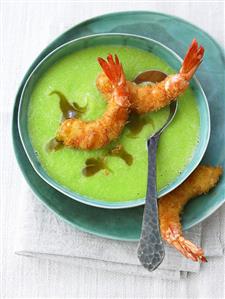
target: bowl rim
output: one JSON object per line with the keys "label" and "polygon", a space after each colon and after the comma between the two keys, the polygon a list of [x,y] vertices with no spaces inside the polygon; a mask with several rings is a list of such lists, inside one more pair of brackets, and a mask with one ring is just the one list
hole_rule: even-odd
{"label": "bowl rim", "polygon": [[[143,205],[145,202],[145,198],[136,199],[128,201],[112,202],[102,200],[98,200],[78,193],[71,190],[67,187],[63,186],[50,176],[38,160],[34,162],[26,145],[26,142],[22,132],[20,120],[21,108],[25,91],[28,84],[33,75],[40,66],[50,57],[56,52],[70,44],[78,42],[82,40],[87,40],[91,38],[95,38],[107,36],[122,36],[126,37],[139,39],[147,42],[151,42],[157,45],[167,51],[171,54],[180,62],[184,61],[178,54],[171,49],[160,42],[153,39],[135,34],[123,33],[118,32],[116,33],[103,33],[93,34],[82,37],[76,38],[64,43],[57,47],[49,53],[37,64],[28,77],[25,82],[22,90],[19,102],[18,113],[18,128],[20,139],[27,157],[31,165],[35,171],[45,182],[58,191],[62,193],[72,199],[91,206],[108,209],[122,209],[131,208]],[[203,97],[205,106],[207,122],[206,134],[203,149],[202,147],[201,153],[190,170],[182,177],[180,177],[184,171],[189,166],[191,161],[193,161],[194,155],[182,172],[181,175],[177,176],[175,180],[166,186],[158,192],[158,198],[159,198],[167,194],[176,188],[194,171],[201,161],[204,155],[207,148],[209,142],[211,129],[210,114],[207,98],[201,85],[199,81],[195,74],[192,79],[195,83],[198,89]],[[35,150],[32,145],[33,152],[35,152]],[[176,183],[174,182],[179,181]]]}

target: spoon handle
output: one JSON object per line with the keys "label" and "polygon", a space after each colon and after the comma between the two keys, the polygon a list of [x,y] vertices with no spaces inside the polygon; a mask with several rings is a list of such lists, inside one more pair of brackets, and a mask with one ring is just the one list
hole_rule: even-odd
{"label": "spoon handle", "polygon": [[164,248],[160,233],[158,214],[157,194],[156,185],[156,155],[159,138],[161,134],[156,134],[149,139],[148,144],[148,178],[146,200],[143,218],[141,236],[138,247],[138,257],[142,265],[150,271],[155,270],[159,266],[163,259],[165,254]]}

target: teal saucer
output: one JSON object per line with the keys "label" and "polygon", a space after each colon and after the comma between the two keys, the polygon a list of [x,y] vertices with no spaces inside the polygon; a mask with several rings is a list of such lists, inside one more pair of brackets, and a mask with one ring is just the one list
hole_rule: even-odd
{"label": "teal saucer", "polygon": [[[211,136],[208,148],[202,162],[208,164],[225,166],[225,100],[224,102],[225,94],[224,86],[225,76],[225,60],[224,53],[217,43],[206,33],[200,29],[180,19],[171,16],[149,12],[122,12],[98,17],[82,23],[74,27],[59,37],[42,52],[32,65],[25,76],[18,92],[14,108],[13,123],[13,135],[14,147],[17,158],[22,171],[28,183],[36,195],[45,205],[71,224],[81,229],[100,236],[123,240],[138,240],[140,233],[143,209],[143,207],[137,207],[128,209],[116,210],[101,209],[85,205],[69,198],[51,187],[40,178],[33,169],[23,149],[19,136],[17,124],[18,107],[20,96],[26,80],[37,65],[45,56],[57,47],[64,43],[79,37],[97,33],[110,32],[130,33],[145,36],[157,40],[173,50],[183,57],[185,53],[186,47],[194,37],[206,48],[206,54],[201,69],[197,74],[207,98],[211,114]],[[183,216],[183,228],[187,229],[200,222],[214,212],[225,200],[225,179],[223,176],[217,187],[207,195],[199,197],[191,201],[185,209]]]}

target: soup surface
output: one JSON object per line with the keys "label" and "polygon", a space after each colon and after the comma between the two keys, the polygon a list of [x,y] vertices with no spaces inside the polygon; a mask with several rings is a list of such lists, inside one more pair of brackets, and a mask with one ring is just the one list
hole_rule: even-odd
{"label": "soup surface", "polygon": [[[148,69],[158,69],[168,73],[174,72],[165,61],[150,53],[135,48],[115,46],[100,46],[86,49],[67,56],[52,66],[41,78],[36,84],[30,102],[28,120],[29,132],[33,146],[43,167],[50,177],[70,190],[91,198],[111,202],[128,201],[145,197],[147,180],[147,160],[146,139],[164,123],[168,116],[169,110],[166,108],[154,113],[149,113],[140,117],[133,115],[130,122],[126,127],[118,140],[102,150],[88,151],[78,150],[62,147],[55,151],[49,151],[48,142],[55,136],[62,117],[62,112],[60,108],[60,93],[71,103],[75,102],[82,107],[87,106],[78,116],[84,120],[93,120],[101,116],[107,106],[103,96],[96,89],[95,82],[97,74],[101,71],[96,59],[99,55],[105,58],[108,53],[117,53],[124,67],[127,79],[131,80],[139,73]],[[174,180],[185,167],[192,157],[198,141],[199,131],[199,115],[194,94],[190,88],[180,97],[178,111],[172,123],[161,136],[157,154],[157,187],[159,191]]]}

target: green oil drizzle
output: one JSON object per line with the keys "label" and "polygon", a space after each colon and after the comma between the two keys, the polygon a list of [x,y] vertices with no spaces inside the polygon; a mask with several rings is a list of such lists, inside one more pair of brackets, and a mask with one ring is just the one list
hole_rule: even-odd
{"label": "green oil drizzle", "polygon": [[[62,93],[59,91],[52,91],[49,95],[57,94],[56,95],[60,98],[59,106],[62,113],[62,121],[66,119],[77,118],[79,118],[83,112],[84,113],[85,113],[87,109],[87,105],[83,107],[79,106],[76,102],[73,102],[71,105],[70,103],[63,93]],[[46,145],[46,150],[49,152],[56,151],[61,149],[64,147],[63,143],[58,141],[56,138],[52,138]]]}
{"label": "green oil drizzle", "polygon": [[122,159],[126,164],[130,166],[131,164],[132,166],[133,160],[133,156],[126,151],[123,146],[124,145],[119,144],[114,147],[114,148],[109,150],[107,154],[107,155],[112,156],[118,157]]}
{"label": "green oil drizzle", "polygon": [[110,171],[110,170],[107,165],[105,159],[105,157],[99,157],[97,158],[88,158],[85,162],[86,166],[87,167],[83,168],[82,172],[84,176],[89,177],[94,175],[101,170],[105,170],[105,174],[108,175]]}
{"label": "green oil drizzle", "polygon": [[56,138],[52,138],[46,145],[46,150],[49,152],[56,151],[62,149],[64,147],[63,143],[58,141]]}
{"label": "green oil drizzle", "polygon": [[60,99],[59,106],[60,104],[60,109],[63,115],[63,119],[78,118],[80,117],[82,113],[85,113],[87,109],[87,105],[83,107],[79,106],[76,102],[74,102],[71,104],[65,96],[64,94],[59,91],[53,91],[49,94],[51,95],[56,94]]}
{"label": "green oil drizzle", "polygon": [[127,125],[128,130],[129,128],[130,134],[128,134],[129,137],[133,137],[138,135],[142,130],[145,125],[150,124],[151,124],[153,128],[153,130],[155,126],[153,120],[149,118],[148,119],[143,116],[138,114],[134,112],[133,111],[130,115]]}

